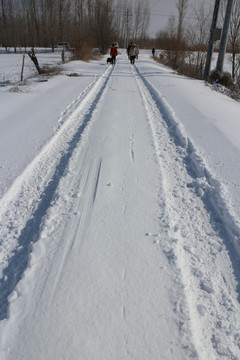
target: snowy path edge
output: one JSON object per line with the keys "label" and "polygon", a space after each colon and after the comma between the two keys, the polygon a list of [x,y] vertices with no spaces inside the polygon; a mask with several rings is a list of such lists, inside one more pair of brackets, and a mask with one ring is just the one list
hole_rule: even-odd
{"label": "snowy path edge", "polygon": [[8,191],[0,201],[0,226],[1,244],[0,293],[0,321],[8,317],[9,296],[15,288],[28,265],[33,243],[38,240],[42,220],[51,204],[54,199],[54,195],[60,180],[67,168],[69,160],[75,148],[83,135],[84,130],[91,120],[92,114],[96,108],[112,72],[113,68],[107,68],[100,77],[95,80],[73,104],[75,108],[72,112],[67,109],[64,116],[68,118],[65,121],[59,128],[56,134],[46,145],[41,152],[28,166],[22,174],[12,185]]}

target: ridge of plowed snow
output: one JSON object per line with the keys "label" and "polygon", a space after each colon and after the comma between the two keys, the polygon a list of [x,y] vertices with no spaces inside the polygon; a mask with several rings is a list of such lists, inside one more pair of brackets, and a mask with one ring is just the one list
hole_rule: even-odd
{"label": "ridge of plowed snow", "polygon": [[[6,318],[7,314],[8,303],[7,298],[11,293],[20,279],[27,266],[29,253],[32,249],[29,245],[38,240],[41,222],[53,199],[60,180],[66,170],[70,158],[82,135],[84,129],[90,120],[111,73],[108,68],[99,80],[97,80],[71,105],[72,113],[67,108],[60,120],[68,114],[68,118],[59,128],[57,133],[47,144],[38,156],[31,162],[23,173],[13,184],[0,201],[1,235],[1,252],[2,258],[0,272],[2,276],[0,283],[0,319]],[[73,104],[76,109],[72,110]]]}
{"label": "ridge of plowed snow", "polygon": [[[179,275],[178,281],[184,285],[187,305],[185,317],[190,312],[190,326],[199,359],[214,358],[215,353],[210,350],[212,346],[218,355],[234,358],[239,349],[238,337],[240,316],[236,320],[239,305],[236,300],[238,296],[236,292],[237,283],[232,280],[233,271],[239,279],[239,260],[232,256],[233,269],[228,270],[226,266],[228,256],[224,254],[219,256],[222,250],[230,247],[229,240],[236,246],[235,251],[239,251],[238,244],[234,240],[240,236],[239,229],[234,220],[228,213],[227,204],[223,204],[218,183],[204,166],[203,160],[197,153],[190,141],[181,129],[173,111],[164,99],[151,86],[137,68],[137,74],[146,87],[139,83],[139,89],[143,94],[145,105],[153,130],[153,135],[160,166],[163,172],[167,220],[162,216],[163,224],[166,228],[167,237],[165,241],[157,236],[154,238],[154,242],[160,243],[173,267],[176,266],[176,271]],[[179,303],[179,297],[175,295],[176,308]],[[214,314],[215,321],[209,321]],[[153,99],[159,112],[154,108]],[[208,332],[208,338],[206,338],[206,328]],[[217,216],[220,220],[218,225]],[[233,248],[230,254],[234,253]],[[186,333],[186,329],[181,329]]]}

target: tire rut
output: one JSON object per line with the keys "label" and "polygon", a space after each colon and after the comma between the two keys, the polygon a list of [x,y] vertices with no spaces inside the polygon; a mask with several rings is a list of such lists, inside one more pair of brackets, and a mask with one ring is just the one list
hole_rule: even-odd
{"label": "tire rut", "polygon": [[[70,114],[68,118],[56,134],[28,167],[20,177],[11,187],[8,192],[0,201],[0,217],[1,229],[0,227],[2,265],[0,283],[0,320],[7,318],[9,303],[8,297],[12,293],[28,265],[29,255],[32,250],[32,245],[38,240],[41,228],[42,220],[51,204],[54,199],[55,193],[61,179],[65,173],[74,150],[81,139],[85,129],[91,121],[93,114],[96,109],[113,70],[108,68],[81,100],[79,106]],[[97,183],[95,191],[97,193]]]}

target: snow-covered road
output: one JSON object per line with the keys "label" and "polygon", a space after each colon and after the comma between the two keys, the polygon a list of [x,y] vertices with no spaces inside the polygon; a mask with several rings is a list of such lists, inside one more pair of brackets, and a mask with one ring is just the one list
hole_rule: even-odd
{"label": "snow-covered road", "polygon": [[240,308],[238,298],[239,258],[234,255],[234,243],[225,240],[238,235],[238,225],[227,211],[221,217],[212,203],[223,201],[217,181],[204,166],[204,162],[185,133],[167,99],[157,90],[151,77],[144,74],[144,60],[132,67],[123,54],[115,67],[109,66],[85,88],[68,109],[58,130],[4,195],[0,202],[2,275],[0,282],[1,335],[0,360],[35,359],[93,360],[240,359]]}

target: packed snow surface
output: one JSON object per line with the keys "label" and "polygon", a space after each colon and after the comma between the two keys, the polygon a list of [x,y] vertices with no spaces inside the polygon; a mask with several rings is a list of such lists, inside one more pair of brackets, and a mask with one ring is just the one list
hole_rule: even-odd
{"label": "packed snow surface", "polygon": [[[87,63],[73,61],[63,65],[61,74],[48,79],[34,75],[33,65],[26,59],[23,84],[19,83],[22,59],[22,54],[0,54],[1,83],[0,92],[0,235],[0,360],[131,360],[240,359],[240,111],[240,103],[213,90],[204,82],[180,76],[156,62],[148,51],[141,51],[135,65],[131,65],[124,50],[120,50],[116,66],[107,65],[105,58]],[[40,65],[58,63],[61,54],[38,53]]]}

